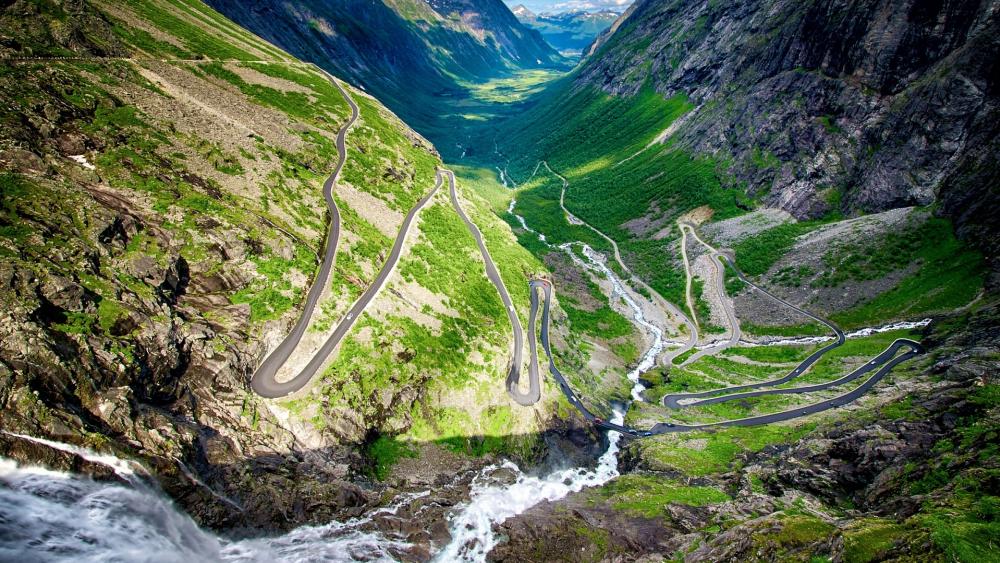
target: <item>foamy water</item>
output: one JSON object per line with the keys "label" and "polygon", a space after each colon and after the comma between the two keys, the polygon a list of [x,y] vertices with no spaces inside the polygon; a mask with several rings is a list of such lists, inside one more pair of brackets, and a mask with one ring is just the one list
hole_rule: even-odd
{"label": "foamy water", "polygon": [[[621,435],[615,432],[609,432],[609,447],[600,457],[594,470],[581,467],[553,471],[545,476],[531,476],[526,474],[515,464],[509,461],[484,469],[473,482],[469,502],[453,513],[448,526],[453,540],[435,555],[435,560],[442,563],[456,561],[479,563],[485,561],[487,555],[498,542],[494,527],[544,501],[554,501],[585,488],[602,485],[619,475],[617,457]],[[602,274],[612,283],[613,296],[620,298],[632,312],[632,318],[651,338],[651,344],[638,364],[627,375],[634,384],[632,390],[632,398],[639,401],[644,387],[638,378],[655,365],[657,357],[663,349],[662,330],[646,320],[643,310],[629,294],[619,278],[607,267],[605,258],[586,244],[578,242],[558,246],[582,268]],[[498,470],[506,470],[514,473],[515,479],[511,485],[498,485],[489,477]],[[512,200],[508,209],[526,231],[536,234],[543,243],[551,247],[543,235],[530,228],[523,217],[513,212],[517,201]],[[616,424],[624,423],[624,411],[616,410],[610,421]],[[573,252],[574,245],[581,248],[583,259]]]}
{"label": "foamy water", "polygon": [[[486,468],[473,482],[470,501],[451,517],[449,528],[453,540],[435,555],[434,560],[443,563],[456,561],[471,562],[482,562],[498,541],[493,527],[519,514],[544,501],[554,501],[589,487],[599,486],[619,475],[617,464],[620,434],[612,432],[609,436],[610,445],[600,458],[595,469],[575,468],[554,471],[544,476],[531,476],[524,474],[516,464],[506,461],[499,465]],[[516,475],[515,483],[508,485],[490,484],[488,476],[499,469],[507,469]],[[619,424],[624,421],[623,412],[616,411],[611,421]]]}
{"label": "foamy water", "polygon": [[[923,320],[892,323],[875,327],[868,327],[845,333],[845,338],[857,338],[870,336],[875,334],[898,330],[921,328],[930,324],[931,319],[921,319]],[[766,340],[756,344],[751,344],[743,343],[743,345],[760,346],[795,345],[821,343],[831,341],[835,339],[833,336],[817,336],[815,337],[805,337],[787,338],[775,340]]]}
{"label": "foamy water", "polygon": [[[394,561],[393,554],[411,547],[408,543],[388,538],[368,526],[375,517],[396,512],[400,507],[430,493],[424,492],[399,495],[391,505],[373,511],[364,517],[317,526],[300,527],[282,535],[233,542],[202,529],[186,514],[158,492],[134,478],[131,486],[98,481],[82,476],[30,466],[21,466],[11,459],[0,459],[0,561],[104,562],[109,561],[140,561],[152,563],[229,562],[249,563],[298,562]],[[120,476],[134,477],[135,463],[67,444],[19,435],[23,438],[71,453],[121,471]]]}

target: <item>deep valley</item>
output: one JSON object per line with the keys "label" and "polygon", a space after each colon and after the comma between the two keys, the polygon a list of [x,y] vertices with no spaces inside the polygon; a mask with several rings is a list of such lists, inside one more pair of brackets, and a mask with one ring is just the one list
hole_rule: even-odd
{"label": "deep valley", "polygon": [[34,561],[766,561],[841,562],[1000,561],[1000,290],[999,3],[899,0],[639,1],[616,9],[543,13],[493,0],[242,2],[226,0],[8,0],[0,12],[0,559]]}

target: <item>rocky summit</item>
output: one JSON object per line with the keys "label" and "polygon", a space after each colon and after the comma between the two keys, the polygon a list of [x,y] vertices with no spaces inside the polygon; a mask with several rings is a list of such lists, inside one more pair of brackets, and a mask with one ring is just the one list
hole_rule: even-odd
{"label": "rocky summit", "polygon": [[997,117],[1000,2],[891,0],[550,2],[509,7],[499,0],[372,0],[239,3],[226,0],[11,0],[0,9],[0,560],[41,561],[620,561],[1000,562],[1000,291]]}

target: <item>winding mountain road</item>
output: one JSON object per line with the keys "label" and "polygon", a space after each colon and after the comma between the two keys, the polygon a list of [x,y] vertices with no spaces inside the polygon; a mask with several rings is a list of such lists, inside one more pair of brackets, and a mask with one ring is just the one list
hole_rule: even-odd
{"label": "winding mountain road", "polygon": [[[589,421],[602,428],[639,436],[726,426],[746,426],[783,421],[844,405],[861,396],[896,365],[924,351],[918,342],[901,338],[867,364],[836,380],[806,387],[762,390],[785,383],[799,376],[828,351],[843,344],[845,336],[838,327],[787,302],[749,281],[730,259],[700,239],[693,225],[681,225],[682,235],[687,227],[698,241],[712,252],[719,268],[719,293],[724,296],[724,260],[735,270],[742,281],[775,300],[831,328],[837,334],[837,341],[812,354],[785,377],[770,381],[723,388],[696,393],[667,395],[662,403],[669,408],[708,404],[768,394],[790,394],[824,390],[853,381],[881,366],[872,376],[854,390],[829,400],[783,412],[742,419],[695,425],[660,423],[645,431],[599,419],[583,405],[555,364],[549,340],[550,310],[553,288],[550,280],[530,279],[529,385],[527,391],[521,391],[520,380],[523,351],[523,331],[511,298],[483,240],[482,233],[465,212],[459,201],[454,172],[438,168],[434,187],[406,214],[388,257],[373,282],[357,300],[331,334],[300,372],[287,381],[277,381],[276,375],[300,343],[334,267],[340,234],[340,214],[332,193],[346,161],[346,134],[359,118],[359,108],[337,79],[321,70],[339,90],[351,108],[351,117],[337,133],[338,164],[324,183],[323,195],[330,213],[330,225],[322,260],[315,279],[306,297],[302,313],[289,333],[253,374],[250,385],[257,394],[269,398],[284,397],[301,389],[309,383],[384,286],[396,266],[415,217],[431,201],[447,176],[452,205],[476,242],[484,262],[486,276],[494,285],[506,310],[513,332],[511,362],[506,382],[508,394],[520,405],[531,406],[540,400],[540,381],[535,336],[540,290],[544,296],[540,334],[542,347],[547,357],[549,371],[570,403]],[[563,182],[560,205],[570,224],[587,226],[611,245],[617,263],[634,283],[644,288],[666,309],[683,320],[690,333],[689,343],[671,355],[670,359],[694,347],[697,340],[697,327],[690,319],[631,272],[622,259],[616,242],[597,229],[577,218],[564,207],[567,180],[542,161],[548,171]],[[735,339],[739,340],[739,328],[733,310],[727,309]],[[685,404],[679,402],[689,399],[703,399]],[[909,348],[903,355],[897,355],[901,348]]]}
{"label": "winding mountain road", "polygon": [[277,372],[286,362],[300,342],[307,328],[318,301],[329,282],[330,275],[335,264],[340,232],[340,213],[333,196],[333,191],[346,161],[346,135],[356,122],[359,116],[359,108],[337,79],[323,71],[328,78],[338,89],[351,108],[351,116],[338,132],[336,140],[338,162],[334,170],[323,185],[323,194],[330,216],[330,220],[325,250],[316,276],[304,302],[303,310],[292,329],[257,369],[251,379],[251,388],[263,397],[281,397],[304,386],[313,375],[303,372],[288,382],[278,383],[275,379]]}
{"label": "winding mountain road", "polygon": [[[665,407],[676,409],[708,403],[701,401],[684,404],[679,402],[688,399],[698,399],[720,395],[728,396],[750,390],[772,387],[784,384],[800,376],[826,353],[842,345],[846,339],[845,335],[841,329],[830,321],[806,311],[771,293],[762,287],[750,281],[728,256],[714,249],[699,239],[704,245],[712,250],[716,259],[723,259],[735,272],[741,281],[756,290],[775,301],[805,316],[829,327],[834,333],[836,338],[833,342],[814,352],[793,369],[790,373],[781,378],[762,382],[726,387],[696,393],[672,394],[663,397],[662,402]],[[687,223],[694,236],[698,236],[693,226]],[[729,399],[707,401],[715,404]],[[762,392],[752,396],[768,394]]]}
{"label": "winding mountain road", "polygon": [[281,382],[276,380],[273,372],[262,373],[260,369],[255,373],[251,381],[251,386],[259,395],[269,398],[283,397],[301,389],[308,383],[354,325],[374,298],[378,295],[387,280],[394,270],[401,254],[402,248],[409,233],[412,222],[417,214],[431,199],[443,183],[443,170],[437,170],[435,185],[407,214],[386,260],[373,282],[358,299],[327,339],[304,368],[294,378]]}
{"label": "winding mountain road", "polygon": [[[336,78],[319,69],[339,90],[352,109],[352,117],[339,131],[336,142],[339,159],[336,168],[324,184],[323,194],[331,215],[330,227],[323,259],[312,286],[307,295],[299,319],[279,345],[264,361],[251,378],[251,387],[258,394],[267,398],[284,397],[301,389],[308,384],[381,290],[397,265],[406,239],[416,215],[424,208],[441,186],[446,175],[448,180],[452,205],[471,233],[483,257],[487,277],[496,287],[507,313],[513,332],[513,345],[510,368],[507,379],[508,392],[517,403],[526,406],[534,405],[540,398],[540,385],[537,361],[537,354],[533,353],[529,369],[529,388],[525,393],[520,391],[520,371],[523,355],[523,331],[508,291],[485,245],[480,231],[467,215],[459,202],[454,173],[446,169],[437,169],[435,186],[406,214],[386,261],[373,282],[358,299],[303,369],[291,379],[279,382],[276,378],[277,372],[285,364],[300,342],[324,289],[328,284],[335,262],[340,233],[340,215],[332,193],[346,160],[346,134],[360,116],[358,107]],[[534,351],[534,334],[529,338]]]}
{"label": "winding mountain road", "polygon": [[[549,313],[553,285],[547,280],[530,280],[529,285],[531,292],[531,315],[533,320],[538,306],[538,290],[544,291],[541,333],[542,346],[549,360],[549,371],[570,403],[576,408],[586,420],[601,428],[635,436],[645,436],[731,426],[754,426],[790,420],[846,405],[863,395],[897,365],[922,353],[924,349],[919,343],[908,339],[898,339],[877,357],[848,376],[853,380],[880,367],[873,375],[855,389],[834,398],[787,411],[739,419],[694,425],[659,423],[645,430],[606,421],[597,417],[581,402],[555,364],[551,351],[548,334],[550,318]],[[905,353],[898,355],[899,349],[908,348]],[[832,387],[834,382],[825,386]]]}
{"label": "winding mountain road", "polygon": [[[646,291],[657,306],[680,319],[686,327],[688,332],[688,340],[679,348],[665,354],[663,361],[668,365],[677,357],[694,348],[698,339],[698,330],[696,324],[674,304],[665,299],[662,295],[633,273],[624,262],[616,241],[595,227],[572,214],[565,206],[565,194],[569,184],[567,179],[552,169],[545,160],[539,162],[554,176],[562,182],[560,197],[560,206],[569,223],[586,227],[610,244],[615,260],[623,272],[628,275],[630,282]],[[537,172],[538,164],[535,170]]]}
{"label": "winding mountain road", "polygon": [[682,362],[681,366],[689,365],[705,355],[718,353],[731,346],[738,344],[742,334],[733,306],[726,298],[725,283],[725,265],[719,257],[723,254],[700,238],[693,224],[685,222],[678,222],[682,235],[681,245],[687,277],[687,291],[688,305],[697,324],[697,318],[693,306],[691,292],[692,275],[686,252],[687,233],[688,229],[695,240],[709,250],[717,270],[716,290],[730,326],[730,338],[720,344],[716,344],[697,351]]}
{"label": "winding mountain road", "polygon": [[[537,403],[540,398],[540,384],[534,332],[529,333],[529,347],[531,351],[531,359],[529,365],[529,390],[522,393],[520,389],[520,371],[523,355],[523,330],[508,291],[484,243],[481,232],[475,224],[466,214],[460,204],[457,194],[454,173],[449,170],[445,170],[450,182],[450,196],[454,209],[463,221],[475,240],[482,256],[485,265],[486,275],[496,288],[507,313],[513,332],[513,347],[510,367],[506,381],[508,394],[520,405],[529,406]],[[531,326],[534,326],[534,310],[532,312]]]}

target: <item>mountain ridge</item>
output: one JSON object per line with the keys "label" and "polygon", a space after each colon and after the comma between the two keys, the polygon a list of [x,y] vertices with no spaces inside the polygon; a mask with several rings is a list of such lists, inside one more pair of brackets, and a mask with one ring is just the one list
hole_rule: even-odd
{"label": "mountain ridge", "polygon": [[209,4],[238,23],[302,59],[314,62],[363,86],[416,128],[442,144],[445,133],[434,130],[440,118],[439,104],[468,97],[468,84],[481,83],[513,71],[565,67],[566,63],[537,33],[522,26],[500,0],[381,0],[377,2],[354,0],[343,6],[317,0],[292,5],[279,2],[261,2],[248,9],[244,4],[231,0],[210,0]]}

